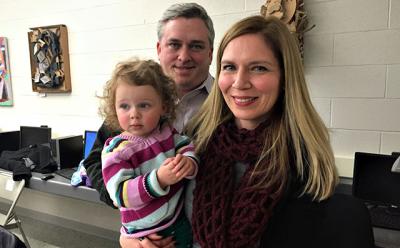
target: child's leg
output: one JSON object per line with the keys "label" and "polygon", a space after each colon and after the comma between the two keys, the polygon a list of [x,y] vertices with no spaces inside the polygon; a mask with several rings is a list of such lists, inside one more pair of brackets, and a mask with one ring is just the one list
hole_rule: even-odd
{"label": "child's leg", "polygon": [[193,240],[192,235],[190,222],[187,219],[184,213],[184,211],[183,210],[174,224],[173,224],[169,227],[168,228],[158,232],[158,234],[164,237],[173,236],[174,236],[175,243],[175,247],[178,248],[187,248],[192,247]]}

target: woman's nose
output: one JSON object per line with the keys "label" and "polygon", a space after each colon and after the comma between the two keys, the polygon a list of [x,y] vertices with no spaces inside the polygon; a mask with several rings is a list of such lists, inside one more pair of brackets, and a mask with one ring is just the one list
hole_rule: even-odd
{"label": "woman's nose", "polygon": [[238,89],[246,89],[251,87],[251,85],[250,78],[248,74],[245,70],[239,69],[236,74],[233,82],[232,87]]}

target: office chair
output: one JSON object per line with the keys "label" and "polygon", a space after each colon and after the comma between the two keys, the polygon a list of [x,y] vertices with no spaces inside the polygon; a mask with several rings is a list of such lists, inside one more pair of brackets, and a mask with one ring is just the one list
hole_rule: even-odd
{"label": "office chair", "polygon": [[0,171],[0,198],[5,199],[7,204],[10,204],[6,214],[0,213],[0,226],[6,229],[12,229],[18,227],[25,243],[26,247],[30,248],[28,240],[22,228],[20,219],[18,217],[14,212],[14,208],[23,189],[25,184],[25,180],[18,181],[14,181],[11,173]]}
{"label": "office chair", "polygon": [[18,236],[17,236],[13,233],[1,227],[0,228],[0,247],[9,248],[26,248],[26,245],[20,240]]}
{"label": "office chair", "polygon": [[368,210],[362,201],[349,195],[339,194],[335,194],[328,200],[318,203],[312,201],[308,197],[304,197],[297,199],[290,199],[278,209],[275,212],[269,223],[261,242],[263,247],[276,248],[288,248],[297,247],[318,248],[322,247],[327,248],[375,248],[372,227]]}

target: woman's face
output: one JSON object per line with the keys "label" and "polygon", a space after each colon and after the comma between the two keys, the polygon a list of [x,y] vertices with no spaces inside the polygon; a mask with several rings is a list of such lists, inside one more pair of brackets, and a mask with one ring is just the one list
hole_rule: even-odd
{"label": "woman's face", "polygon": [[221,69],[218,84],[226,103],[235,117],[236,124],[239,128],[243,128],[251,130],[256,128],[257,126],[268,118],[268,114],[273,107],[277,100],[280,92],[280,83],[281,73],[279,64],[272,51],[260,34],[247,34],[238,37],[230,41],[224,50],[221,62]]}

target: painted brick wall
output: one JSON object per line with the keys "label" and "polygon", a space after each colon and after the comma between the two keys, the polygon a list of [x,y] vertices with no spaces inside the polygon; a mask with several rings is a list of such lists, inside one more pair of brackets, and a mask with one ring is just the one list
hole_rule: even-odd
{"label": "painted brick wall", "polygon": [[305,55],[306,75],[315,105],[331,132],[332,144],[340,167],[341,162],[348,167],[341,170],[341,174],[352,175],[352,161],[344,161],[339,158],[353,158],[354,152],[359,151],[378,153],[389,153],[400,150],[400,12],[400,1],[394,0],[362,0],[306,1],[306,6],[311,22],[318,25],[306,35]]}
{"label": "painted brick wall", "polygon": [[[62,1],[40,0],[36,1],[22,0],[2,0],[1,4],[0,27],[0,36],[8,37],[9,43],[14,107],[0,107],[0,130],[15,130],[21,125],[48,125],[52,127],[54,136],[82,134],[85,129],[97,130],[102,121],[97,114],[98,100],[95,95],[100,93],[114,66],[119,60],[134,56],[157,59],[155,48],[156,44],[156,22],[165,8],[178,1],[164,1],[78,0]],[[331,131],[332,144],[340,166],[342,175],[351,175],[351,159],[355,151],[387,153],[400,149],[400,0],[305,0],[305,6],[311,23],[317,26],[305,36],[305,69],[310,91],[316,108]],[[31,90],[29,57],[27,36],[28,28],[56,24],[64,24],[68,26],[72,90],[72,94],[49,94],[41,96]],[[223,33],[234,22],[246,16],[258,13],[261,5],[266,1],[258,0],[225,0],[219,1],[203,0],[197,2],[205,7],[213,19],[216,32],[216,48]],[[211,71],[216,71],[214,62]],[[342,163],[340,159],[350,159]]]}

